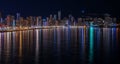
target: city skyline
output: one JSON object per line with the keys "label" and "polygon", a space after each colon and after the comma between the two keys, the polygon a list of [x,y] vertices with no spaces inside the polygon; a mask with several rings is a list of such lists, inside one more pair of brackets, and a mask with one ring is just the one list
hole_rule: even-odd
{"label": "city skyline", "polygon": [[120,46],[120,18],[119,1],[117,0],[0,0],[0,64],[119,64]]}

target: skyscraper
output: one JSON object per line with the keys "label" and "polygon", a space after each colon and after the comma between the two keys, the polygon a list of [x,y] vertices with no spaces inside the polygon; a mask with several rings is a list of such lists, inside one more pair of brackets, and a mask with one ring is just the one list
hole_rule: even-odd
{"label": "skyscraper", "polygon": [[16,13],[16,17],[17,15],[16,19],[19,20],[20,20],[20,13]]}
{"label": "skyscraper", "polygon": [[57,15],[55,13],[53,18],[55,19],[53,20],[57,20]]}
{"label": "skyscraper", "polygon": [[15,27],[16,26],[16,22],[14,16],[12,16],[12,26]]}
{"label": "skyscraper", "polygon": [[38,27],[39,17],[37,17],[36,23],[36,27],[37,25]]}
{"label": "skyscraper", "polygon": [[53,18],[52,14],[50,14],[50,20],[54,19]]}
{"label": "skyscraper", "polygon": [[61,11],[58,11],[58,20],[61,20]]}
{"label": "skyscraper", "polygon": [[11,20],[11,15],[7,15],[6,19],[7,25],[8,26],[10,26]]}

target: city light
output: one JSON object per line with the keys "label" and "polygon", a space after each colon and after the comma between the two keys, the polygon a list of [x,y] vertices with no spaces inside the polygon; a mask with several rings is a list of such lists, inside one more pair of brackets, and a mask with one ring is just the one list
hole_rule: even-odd
{"label": "city light", "polygon": [[19,13],[16,14],[16,16],[11,15],[7,15],[7,17],[6,18],[2,18],[2,16],[1,14],[0,21],[0,32],[4,32],[17,31],[25,30],[38,29],[45,29],[56,28],[61,27],[65,28],[68,27],[72,28],[85,27],[93,26],[94,27],[116,27],[120,26],[120,23],[117,23],[117,22],[116,18],[109,17],[111,16],[109,15],[108,17],[108,13],[106,17],[105,15],[104,18],[100,17],[102,18],[86,17],[78,17],[76,20],[75,17],[70,14],[69,13],[68,17],[64,18],[62,18],[61,11],[58,11],[58,13],[53,15],[51,13],[49,17],[46,17],[42,18],[42,16],[35,16],[37,17],[33,16],[29,16],[25,18],[19,15],[22,15]]}
{"label": "city light", "polygon": [[93,46],[94,42],[94,28],[92,27],[90,27],[90,43],[89,48],[90,46],[89,53],[89,58],[90,64],[92,64],[92,63],[94,56],[93,58],[94,49],[93,51],[94,47],[93,49],[94,45]]}

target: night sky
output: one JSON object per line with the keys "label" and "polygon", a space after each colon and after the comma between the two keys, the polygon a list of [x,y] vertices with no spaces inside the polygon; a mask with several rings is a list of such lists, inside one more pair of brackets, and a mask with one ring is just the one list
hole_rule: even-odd
{"label": "night sky", "polygon": [[37,16],[39,15],[44,16],[49,16],[49,14],[53,14],[57,13],[58,10],[61,10],[62,11],[62,15],[73,14],[74,16],[78,16],[80,15],[82,10],[84,10],[86,14],[87,13],[100,13],[98,14],[105,13],[110,13],[110,14],[118,16],[119,14],[119,10],[120,12],[119,7],[120,9],[119,4],[120,3],[116,0],[111,1],[109,0],[0,0],[0,11],[5,15],[10,14],[14,14],[14,16],[17,12],[21,13],[22,16],[30,16],[28,15]]}

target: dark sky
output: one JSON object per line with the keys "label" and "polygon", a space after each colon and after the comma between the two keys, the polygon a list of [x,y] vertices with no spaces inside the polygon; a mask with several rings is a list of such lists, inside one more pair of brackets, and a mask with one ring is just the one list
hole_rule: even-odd
{"label": "dark sky", "polygon": [[113,1],[109,0],[0,0],[0,12],[1,10],[3,14],[14,14],[18,12],[19,12],[22,14],[20,15],[27,16],[31,15],[36,16],[40,15],[44,16],[48,16],[49,14],[53,14],[57,13],[57,11],[61,9],[62,10],[62,14],[64,15],[71,14],[78,16],[79,16],[82,10],[85,10],[85,13],[110,13],[114,15],[119,15],[119,10],[120,12],[119,7],[120,9],[119,4],[120,3],[116,0],[111,0]]}

